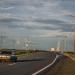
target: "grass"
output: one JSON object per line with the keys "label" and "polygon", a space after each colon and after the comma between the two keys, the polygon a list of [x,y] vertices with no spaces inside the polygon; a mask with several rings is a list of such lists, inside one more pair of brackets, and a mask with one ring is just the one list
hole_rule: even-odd
{"label": "grass", "polygon": [[24,56],[28,56],[32,54],[33,53],[27,53],[23,54],[18,54],[15,56],[19,57]]}
{"label": "grass", "polygon": [[75,54],[71,53],[64,53],[64,55],[68,57],[74,61],[75,61]]}
{"label": "grass", "polygon": [[38,52],[40,51],[27,50],[23,51],[16,51],[16,55],[17,57],[24,56],[29,56]]}

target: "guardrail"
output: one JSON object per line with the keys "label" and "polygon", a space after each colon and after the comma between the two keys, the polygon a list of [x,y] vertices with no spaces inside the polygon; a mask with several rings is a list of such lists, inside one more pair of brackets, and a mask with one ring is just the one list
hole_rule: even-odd
{"label": "guardrail", "polygon": [[56,55],[56,56],[52,63],[48,65],[34,73],[31,75],[42,75],[43,72],[47,69],[53,66],[51,65],[55,65],[53,64],[56,63],[57,59],[61,56],[60,55]]}

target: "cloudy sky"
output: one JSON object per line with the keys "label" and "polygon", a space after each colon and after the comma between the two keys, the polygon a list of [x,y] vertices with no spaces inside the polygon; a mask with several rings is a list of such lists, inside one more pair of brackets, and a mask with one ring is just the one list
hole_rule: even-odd
{"label": "cloudy sky", "polygon": [[[54,47],[53,44],[55,44],[55,45],[56,47],[56,42],[57,38],[59,40],[60,38],[64,33],[68,35],[72,32],[75,26],[75,1],[73,0],[0,0],[0,33],[4,33],[8,36],[10,36],[22,38],[24,37],[27,38],[27,37],[32,38],[32,40],[38,40],[40,44],[41,42],[41,47],[38,48],[41,48],[46,49],[50,47]],[[36,39],[33,39],[34,37]],[[42,44],[45,43],[47,44]]]}

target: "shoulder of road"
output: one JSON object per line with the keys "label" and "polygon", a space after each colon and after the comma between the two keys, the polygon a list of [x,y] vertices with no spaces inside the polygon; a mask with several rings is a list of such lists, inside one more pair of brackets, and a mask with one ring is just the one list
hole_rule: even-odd
{"label": "shoulder of road", "polygon": [[65,53],[63,58],[50,70],[48,72],[46,75],[75,75],[75,54],[71,53]]}

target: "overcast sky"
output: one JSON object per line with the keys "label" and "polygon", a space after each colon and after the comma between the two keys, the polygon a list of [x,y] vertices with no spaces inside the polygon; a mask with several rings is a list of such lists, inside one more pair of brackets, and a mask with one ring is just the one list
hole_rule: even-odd
{"label": "overcast sky", "polygon": [[[3,33],[7,34],[8,36],[12,36],[17,37],[15,36],[22,37],[36,38],[37,39],[38,37],[40,41],[42,37],[47,43],[47,44],[46,48],[45,48],[43,44],[41,48],[45,49],[50,48],[49,47],[49,43],[51,48],[52,46],[53,48],[52,39],[53,37],[53,42],[56,36],[56,38],[62,36],[62,34],[66,33],[67,35],[71,34],[72,30],[73,31],[75,24],[75,1],[73,0],[0,0],[0,32]],[[51,39],[47,39],[50,38],[51,38]],[[41,40],[40,42],[42,42]],[[51,42],[51,45],[50,43]]]}

